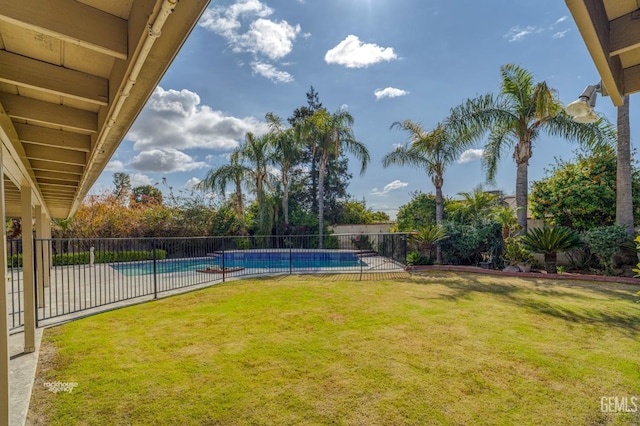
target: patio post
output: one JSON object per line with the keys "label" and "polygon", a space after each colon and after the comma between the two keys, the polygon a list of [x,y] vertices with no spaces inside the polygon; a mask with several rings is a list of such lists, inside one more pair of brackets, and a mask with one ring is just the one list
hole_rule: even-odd
{"label": "patio post", "polygon": [[21,213],[23,264],[22,270],[23,274],[24,316],[24,353],[35,352],[35,306],[34,275],[34,266],[32,208],[32,188],[28,185],[21,186],[21,194],[22,208]]}
{"label": "patio post", "polygon": [[8,274],[6,238],[7,239],[5,220],[6,216],[4,186],[4,175],[2,153],[2,149],[0,149],[0,253],[0,426],[9,426],[9,362],[10,356],[9,352],[8,313],[7,303],[8,285]]}
{"label": "patio post", "polygon": [[[43,241],[42,245],[43,255],[42,261],[44,274],[43,275],[43,287],[47,289],[50,285],[51,261],[51,220],[47,214],[43,212],[42,214],[43,232],[43,237],[47,241]],[[42,301],[44,304],[44,296]]]}
{"label": "patio post", "polygon": [[44,307],[44,277],[45,273],[44,266],[44,240],[43,242],[44,234],[44,229],[42,206],[36,204],[35,209],[35,220],[36,224],[35,229],[35,234],[37,241],[34,248],[35,258],[35,264],[37,268],[36,272],[37,294],[37,299],[38,307],[40,308]]}

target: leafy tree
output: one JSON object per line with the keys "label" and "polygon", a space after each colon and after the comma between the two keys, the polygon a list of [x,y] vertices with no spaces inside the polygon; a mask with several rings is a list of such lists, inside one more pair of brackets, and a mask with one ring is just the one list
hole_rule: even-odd
{"label": "leafy tree", "polygon": [[447,232],[448,238],[441,242],[443,259],[444,263],[457,264],[472,265],[482,261],[484,256],[488,254],[497,260],[500,257],[503,245],[500,224],[487,217],[476,217],[470,222],[462,223],[450,221],[444,221],[442,225]]}
{"label": "leafy tree", "polygon": [[595,147],[613,143],[615,132],[603,118],[592,124],[575,123],[564,111],[553,90],[544,82],[534,83],[533,76],[526,70],[518,66],[509,64],[501,67],[501,86],[499,95],[489,94],[472,99],[452,110],[450,120],[455,124],[459,131],[465,133],[471,140],[480,140],[488,130],[489,136],[485,148],[483,159],[489,181],[494,179],[499,161],[506,150],[513,148],[513,157],[517,166],[516,199],[518,223],[526,232],[527,226],[528,186],[528,162],[532,156],[534,143],[542,133],[580,143],[586,146]]}
{"label": "leafy tree", "polygon": [[[300,161],[301,167],[292,173],[292,180],[298,181],[292,185],[291,198],[314,214],[319,215],[318,197],[319,171],[318,165],[322,154],[322,147],[307,144],[302,147]],[[324,198],[323,202],[324,218],[331,223],[338,223],[343,201],[348,199],[347,187],[353,175],[349,171],[349,162],[344,152],[341,152],[339,156],[330,155],[327,160],[324,181]],[[319,95],[312,86],[306,94],[307,105],[297,108],[288,120],[294,129],[299,129],[305,121],[316,112],[322,110],[326,111],[319,99]]]}
{"label": "leafy tree", "polygon": [[[435,224],[435,212],[436,198],[434,194],[425,194],[418,191],[410,194],[412,198],[407,204],[400,206],[399,210],[396,217],[396,222],[395,229],[399,232],[408,232],[416,230],[421,226]],[[446,198],[443,203],[446,207],[449,201]],[[445,220],[446,218],[446,209],[445,211]]]}
{"label": "leafy tree", "polygon": [[299,136],[311,146],[321,152],[318,164],[319,176],[318,188],[319,248],[322,248],[323,242],[324,214],[324,182],[327,165],[330,158],[338,158],[343,151],[348,152],[361,161],[361,175],[366,170],[370,157],[368,150],[364,144],[356,139],[353,133],[352,126],[355,119],[346,111],[341,110],[331,114],[324,110],[319,110],[305,120],[299,128]]}
{"label": "leafy tree", "polygon": [[113,183],[115,188],[113,193],[117,200],[121,200],[123,202],[128,199],[130,194],[131,189],[131,185],[130,176],[127,174],[122,172],[118,172],[113,174]]}
{"label": "leafy tree", "polygon": [[132,189],[130,203],[132,207],[143,206],[151,206],[162,205],[163,201],[163,196],[161,191],[157,188],[153,186],[149,185],[142,185],[136,187]]}
{"label": "leafy tree", "polygon": [[[612,147],[589,154],[577,152],[575,162],[558,161],[542,180],[533,183],[531,195],[531,210],[533,218],[545,218],[550,224],[566,226],[581,231],[596,227],[614,225],[616,216],[616,155]],[[635,169],[633,176],[634,197],[633,202],[636,206],[640,206],[640,173]]]}

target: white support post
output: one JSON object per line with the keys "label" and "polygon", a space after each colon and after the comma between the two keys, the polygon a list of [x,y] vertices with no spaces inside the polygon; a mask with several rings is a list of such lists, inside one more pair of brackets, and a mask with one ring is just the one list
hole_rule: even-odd
{"label": "white support post", "polygon": [[32,188],[28,185],[23,185],[21,189],[21,207],[22,245],[23,265],[22,269],[23,277],[24,311],[24,353],[30,353],[35,351],[35,311],[34,268],[33,237],[33,228],[32,221],[33,217],[32,206]]}
{"label": "white support post", "polygon": [[8,273],[6,241],[7,237],[5,219],[6,215],[4,187],[4,173],[2,147],[0,142],[0,426],[8,426],[10,417],[9,412],[10,407],[9,400],[9,363],[10,357],[9,348],[8,317],[7,299],[8,289],[8,281],[9,277]]}

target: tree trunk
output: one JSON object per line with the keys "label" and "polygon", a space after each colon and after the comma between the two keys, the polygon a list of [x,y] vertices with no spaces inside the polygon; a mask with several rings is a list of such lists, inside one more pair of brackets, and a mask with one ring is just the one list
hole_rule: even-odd
{"label": "tree trunk", "polygon": [[324,206],[324,181],[326,166],[326,159],[323,154],[323,158],[319,162],[318,190],[318,204],[319,232],[319,248],[322,249],[323,247],[323,238]]}
{"label": "tree trunk", "polygon": [[517,217],[518,225],[522,227],[522,232],[527,233],[527,222],[528,200],[528,162],[517,163],[516,192],[516,197]]}
{"label": "tree trunk", "polygon": [[544,256],[545,265],[545,269],[547,273],[553,273],[553,274],[557,273],[557,253],[553,252],[555,253],[545,253]]}
{"label": "tree trunk", "polygon": [[625,227],[629,236],[633,236],[634,232],[634,219],[633,210],[632,187],[631,155],[630,148],[629,96],[623,97],[623,104],[617,108],[617,166],[616,189],[616,224]]}
{"label": "tree trunk", "polygon": [[[284,217],[285,226],[289,224],[288,207],[288,179],[287,175],[283,169],[283,195],[282,206]],[[276,221],[276,225],[277,227],[277,223]]]}
{"label": "tree trunk", "polygon": [[[439,177],[434,178],[433,182],[436,189],[436,225],[440,226],[440,225],[443,220],[443,211],[444,213],[442,188],[443,180],[441,176],[437,176]],[[442,252],[440,243],[438,243],[436,247],[436,263],[441,265],[442,261]]]}

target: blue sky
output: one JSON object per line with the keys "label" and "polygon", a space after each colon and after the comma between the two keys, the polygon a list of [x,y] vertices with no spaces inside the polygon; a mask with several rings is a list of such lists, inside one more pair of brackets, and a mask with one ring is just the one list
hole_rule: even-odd
{"label": "blue sky", "polygon": [[[225,163],[227,154],[251,131],[257,134],[265,132],[264,115],[271,111],[286,119],[294,109],[307,103],[305,94],[312,84],[330,112],[345,107],[355,117],[354,135],[369,148],[372,160],[364,176],[358,176],[357,162],[351,162],[354,175],[348,190],[375,210],[382,210],[394,217],[398,207],[409,201],[411,191],[433,192],[433,186],[423,171],[395,166],[383,169],[380,159],[398,143],[407,142],[404,133],[389,129],[392,122],[410,119],[430,129],[447,116],[449,109],[470,97],[499,90],[499,66],[512,62],[532,71],[537,81],[545,80],[565,104],[574,100],[586,85],[598,82],[599,77],[564,1],[554,0],[526,1],[472,0],[213,0],[93,189],[97,192],[111,185],[113,172],[129,172],[134,185],[153,184],[165,178],[175,192],[186,189],[204,177],[208,170]],[[472,189],[485,180],[480,161],[481,143],[447,170],[443,191],[450,196]],[[577,147],[563,140],[542,136],[536,141],[529,169],[529,180],[540,179],[555,157],[570,159]],[[508,153],[500,164],[496,184],[484,188],[515,192],[515,164]],[[614,122],[617,114],[609,98],[599,98],[596,110]],[[638,108],[631,97],[632,144],[638,127],[634,121]]]}

